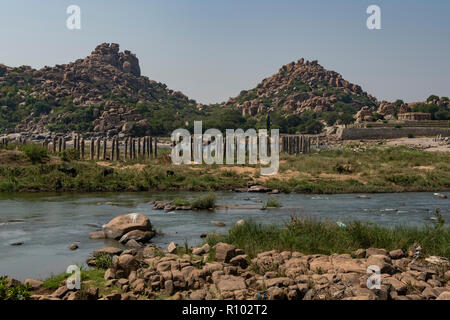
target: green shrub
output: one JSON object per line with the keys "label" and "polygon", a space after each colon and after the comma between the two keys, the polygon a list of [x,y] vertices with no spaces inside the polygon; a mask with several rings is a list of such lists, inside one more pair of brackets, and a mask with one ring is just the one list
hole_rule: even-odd
{"label": "green shrub", "polygon": [[0,301],[5,300],[29,300],[31,296],[31,288],[28,284],[26,285],[21,285],[23,284],[8,286],[8,280],[6,276],[2,276],[1,278],[0,276]]}
{"label": "green shrub", "polygon": [[412,133],[408,133],[408,138],[411,138],[409,139],[414,138],[414,135]]}
{"label": "green shrub", "polygon": [[112,265],[112,259],[111,255],[107,254],[99,254],[95,259],[95,263],[97,268],[100,269],[107,269],[111,267]]}
{"label": "green shrub", "polygon": [[178,197],[173,200],[173,204],[176,206],[191,206],[191,204],[189,200],[184,198],[183,198]]}
{"label": "green shrub", "polygon": [[209,194],[197,197],[192,203],[191,205],[193,209],[200,210],[207,209],[211,209],[215,208],[216,199],[216,195],[211,193],[212,194]]}
{"label": "green shrub", "polygon": [[61,152],[61,160],[67,162],[73,161],[74,160],[78,160],[80,157],[80,155],[77,149],[69,149]]}
{"label": "green shrub", "polygon": [[48,151],[45,147],[35,144],[30,144],[26,145],[21,147],[23,148],[21,148],[24,152],[27,158],[34,164],[39,163],[43,163],[49,159],[48,152]]}
{"label": "green shrub", "polygon": [[281,207],[281,205],[278,199],[273,197],[272,198],[268,198],[265,203],[264,208],[274,208]]}

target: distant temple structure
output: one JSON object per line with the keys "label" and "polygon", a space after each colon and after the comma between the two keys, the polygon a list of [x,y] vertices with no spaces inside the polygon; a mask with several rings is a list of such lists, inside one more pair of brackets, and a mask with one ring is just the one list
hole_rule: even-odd
{"label": "distant temple structure", "polygon": [[431,120],[431,114],[429,113],[414,112],[410,112],[408,113],[404,113],[398,114],[398,120],[409,121],[418,121]]}

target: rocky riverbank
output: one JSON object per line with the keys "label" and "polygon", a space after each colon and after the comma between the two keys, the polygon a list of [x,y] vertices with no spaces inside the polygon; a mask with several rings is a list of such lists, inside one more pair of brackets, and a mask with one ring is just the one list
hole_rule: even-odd
{"label": "rocky riverbank", "polygon": [[[100,261],[104,261],[106,256],[111,258],[109,267],[101,272],[102,277],[101,281],[83,281],[81,290],[69,290],[64,279],[52,293],[43,287],[43,283],[33,280],[25,280],[33,286],[34,293],[30,298],[38,300],[76,300],[80,299],[101,300],[125,300],[150,299],[196,300],[232,299],[241,300],[440,300],[450,300],[450,273],[448,260],[436,257],[415,260],[415,252],[405,253],[401,250],[388,251],[374,248],[358,250],[352,254],[310,255],[289,251],[279,252],[275,250],[261,253],[251,260],[243,250],[227,243],[219,243],[212,248],[207,244],[200,247],[184,248],[171,244],[166,252],[152,244],[140,249],[135,248],[124,250],[113,248],[106,248],[95,252],[93,257],[87,263],[93,266]],[[381,272],[381,285],[379,289],[367,289],[368,278],[374,275],[369,270],[377,265]]]}

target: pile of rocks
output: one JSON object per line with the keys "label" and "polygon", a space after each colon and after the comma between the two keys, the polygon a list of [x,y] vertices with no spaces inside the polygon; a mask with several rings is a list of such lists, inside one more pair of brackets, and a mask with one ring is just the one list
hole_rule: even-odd
{"label": "pile of rocks", "polygon": [[153,210],[175,211],[186,210],[192,210],[192,207],[189,205],[177,205],[172,202],[174,201],[155,201],[153,204]]}
{"label": "pile of rocks", "polygon": [[[208,244],[193,248],[189,254],[182,254],[169,253],[150,245],[141,250],[131,249],[123,251],[119,249],[105,249],[100,252],[112,254],[112,265],[105,273],[105,288],[117,288],[111,292],[101,293],[98,287],[93,287],[86,283],[84,289],[79,291],[66,290],[64,284],[49,296],[35,295],[34,299],[72,299],[83,296],[103,300],[125,300],[167,298],[177,300],[185,299],[196,300],[226,299],[249,300],[301,300],[429,300],[433,299],[450,300],[450,274],[448,261],[435,257],[418,260],[411,256],[406,256],[402,250],[387,251],[383,249],[358,250],[352,254],[316,255],[305,255],[299,252],[283,252],[271,251],[258,254],[253,260],[243,251],[230,244],[219,243],[212,248]],[[372,274],[367,272],[368,267],[377,266],[381,272],[381,285],[379,289],[371,289],[367,288],[368,279]]]}

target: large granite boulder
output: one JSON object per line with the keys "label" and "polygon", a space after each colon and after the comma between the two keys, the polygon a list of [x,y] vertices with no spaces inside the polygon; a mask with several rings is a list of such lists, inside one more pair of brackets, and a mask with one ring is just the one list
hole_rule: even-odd
{"label": "large granite boulder", "polygon": [[[113,219],[107,224],[103,226],[103,231],[106,238],[119,240],[123,236],[126,234],[136,230],[146,232],[152,232],[152,226],[150,220],[145,216],[141,214],[133,213],[122,215],[117,217]],[[149,237],[147,235],[146,239],[147,241]]]}

